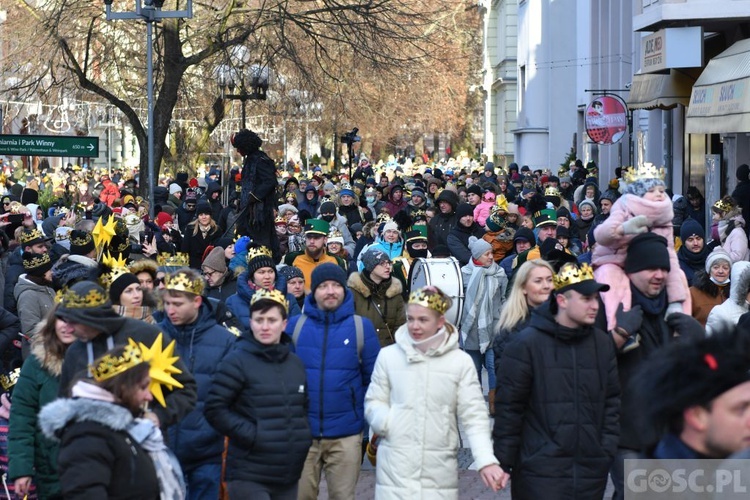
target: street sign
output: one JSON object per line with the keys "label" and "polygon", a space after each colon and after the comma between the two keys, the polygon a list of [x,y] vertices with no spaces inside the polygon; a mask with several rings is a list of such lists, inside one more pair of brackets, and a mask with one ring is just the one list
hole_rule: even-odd
{"label": "street sign", "polygon": [[94,136],[51,136],[29,135],[0,135],[0,155],[41,156],[64,157],[99,157],[99,138]]}

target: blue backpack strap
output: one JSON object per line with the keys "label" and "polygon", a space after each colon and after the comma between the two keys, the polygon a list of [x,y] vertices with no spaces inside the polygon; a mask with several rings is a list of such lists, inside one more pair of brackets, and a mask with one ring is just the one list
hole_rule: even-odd
{"label": "blue backpack strap", "polygon": [[362,353],[364,345],[364,328],[363,323],[362,316],[354,314],[355,329],[356,339],[357,348],[358,360],[361,365],[362,362]]}

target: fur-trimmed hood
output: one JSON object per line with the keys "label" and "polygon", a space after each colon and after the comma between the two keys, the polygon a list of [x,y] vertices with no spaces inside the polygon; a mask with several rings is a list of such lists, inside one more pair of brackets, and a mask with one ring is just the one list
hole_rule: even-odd
{"label": "fur-trimmed hood", "polygon": [[[347,285],[352,289],[362,294],[365,298],[369,298],[372,294],[372,290],[364,283],[360,273],[353,273],[348,277]],[[397,279],[391,277],[390,284],[386,290],[385,295],[388,299],[399,295],[404,291],[401,282]]]}
{"label": "fur-trimmed hood", "polygon": [[745,305],[747,295],[750,290],[750,262],[744,261],[736,262],[732,265],[730,276],[731,280],[730,297],[732,301],[739,305]]}
{"label": "fur-trimmed hood", "polygon": [[36,334],[32,336],[31,341],[30,352],[39,362],[42,367],[56,377],[60,377],[64,356],[59,358],[47,353],[42,336],[38,332],[39,328],[46,323],[44,321],[39,323]]}
{"label": "fur-trimmed hood", "polygon": [[70,423],[75,421],[82,422],[96,422],[115,431],[125,431],[133,421],[132,413],[126,408],[113,403],[85,398],[76,398],[72,399],[60,398],[44,406],[39,414],[39,426],[46,437],[55,441],[59,441],[59,433]]}

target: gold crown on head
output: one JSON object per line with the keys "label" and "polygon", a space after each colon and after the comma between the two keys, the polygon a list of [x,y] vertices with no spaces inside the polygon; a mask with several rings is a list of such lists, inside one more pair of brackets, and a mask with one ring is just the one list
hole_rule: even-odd
{"label": "gold crown on head", "polygon": [[5,392],[14,386],[18,382],[20,375],[21,368],[20,367],[11,371],[7,374],[0,374],[0,384]]}
{"label": "gold crown on head", "polygon": [[550,186],[545,189],[545,191],[544,195],[547,196],[552,196],[558,197],[562,196],[558,188],[554,186]]}
{"label": "gold crown on head", "polygon": [[118,266],[113,268],[111,272],[107,274],[107,279],[109,286],[122,276],[127,274],[131,274],[130,269],[126,267],[122,267]]}
{"label": "gold crown on head", "polygon": [[40,230],[35,228],[36,229],[22,231],[19,237],[19,242],[24,245],[34,240],[40,239],[44,239],[44,236]]}
{"label": "gold crown on head", "polygon": [[42,254],[34,254],[33,258],[23,260],[23,267],[30,270],[35,269],[42,266],[50,263],[51,261],[50,255],[47,253]]}
{"label": "gold crown on head", "polygon": [[161,266],[186,267],[189,265],[189,259],[186,253],[179,252],[173,255],[169,253],[163,252],[157,256],[157,263]]}
{"label": "gold crown on head", "polygon": [[255,258],[262,257],[268,257],[273,258],[272,252],[268,247],[262,246],[258,246],[254,247],[249,247],[247,251],[247,262]]}
{"label": "gold crown on head", "polygon": [[624,171],[623,178],[628,185],[638,180],[649,179],[657,179],[664,181],[666,173],[665,169],[662,167],[659,168],[651,163],[645,163],[637,167],[630,167]]}
{"label": "gold crown on head", "polygon": [[579,268],[576,264],[570,263],[564,265],[557,274],[553,276],[553,286],[556,291],[568,286],[576,284],[585,281],[594,280],[593,270],[590,265],[585,263]]}
{"label": "gold crown on head", "polygon": [[79,295],[75,292],[69,289],[67,289],[62,292],[60,300],[63,307],[70,309],[78,309],[98,307],[103,305],[109,300],[106,294],[94,289],[89,290],[85,295]]}
{"label": "gold crown on head", "polygon": [[119,356],[106,355],[95,365],[89,365],[89,369],[94,379],[100,382],[109,379],[126,371],[144,362],[141,349],[137,345],[129,344],[124,347],[123,355]]}
{"label": "gold crown on head", "polygon": [[445,314],[449,307],[448,303],[440,294],[427,292],[422,289],[420,289],[412,292],[409,296],[408,304],[413,304],[422,306],[435,311],[441,314]]}
{"label": "gold crown on head", "polygon": [[714,204],[712,208],[716,211],[718,211],[724,213],[733,210],[734,206],[729,200],[721,199]]}
{"label": "gold crown on head", "polygon": [[196,295],[202,295],[204,288],[204,281],[199,277],[192,281],[189,276],[183,271],[176,271],[176,272],[166,276],[164,281],[165,289],[168,290],[179,291],[189,293]]}
{"label": "gold crown on head", "polygon": [[259,289],[253,295],[250,302],[251,307],[256,303],[261,300],[270,300],[275,302],[283,306],[288,313],[289,307],[289,303],[285,296],[281,291],[277,290],[273,290]]}

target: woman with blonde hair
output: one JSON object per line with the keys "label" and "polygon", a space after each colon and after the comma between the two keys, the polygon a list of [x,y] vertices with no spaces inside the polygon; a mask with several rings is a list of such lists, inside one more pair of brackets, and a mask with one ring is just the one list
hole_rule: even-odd
{"label": "woman with blonde hair", "polygon": [[506,343],[511,335],[520,331],[526,326],[530,318],[532,309],[540,305],[546,301],[553,288],[552,278],[554,274],[553,268],[547,261],[540,259],[534,259],[523,263],[516,271],[510,293],[506,301],[497,324],[493,347],[495,358],[495,369],[497,370]]}

